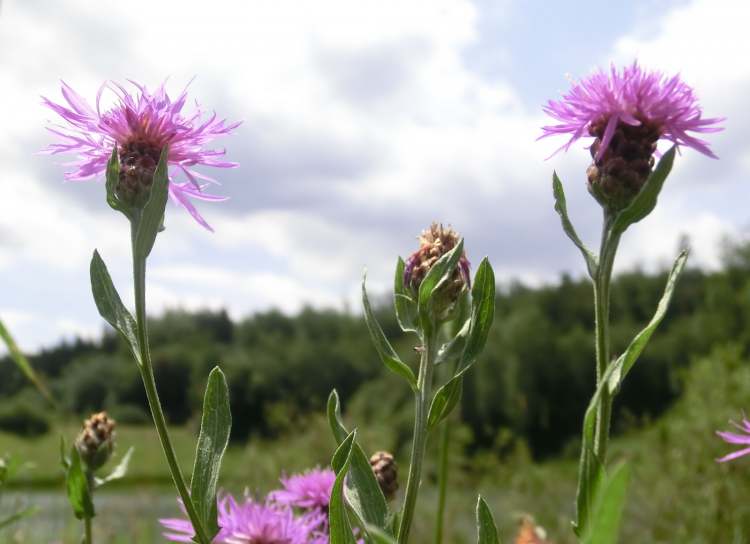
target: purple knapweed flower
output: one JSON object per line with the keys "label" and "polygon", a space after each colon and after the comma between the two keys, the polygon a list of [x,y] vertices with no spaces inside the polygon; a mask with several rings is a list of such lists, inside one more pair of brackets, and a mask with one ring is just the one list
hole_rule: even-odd
{"label": "purple knapweed flower", "polygon": [[748,446],[744,448],[717,459],[718,462],[727,462],[746,455],[750,455],[750,420],[749,422],[743,414],[742,424],[739,424],[730,420],[730,423],[740,430],[743,434],[733,433],[735,432],[716,431],[716,434],[726,442],[730,444],[743,444]]}
{"label": "purple knapweed flower", "polygon": [[[243,502],[238,502],[230,495],[226,495],[219,500],[218,515],[219,532],[213,540],[214,544],[307,544],[313,536],[307,522],[300,518],[296,518],[291,508],[255,502],[247,496]],[[159,519],[159,521],[168,530],[162,534],[169,540],[175,542],[193,542],[194,532],[190,520],[182,518]]]}
{"label": "purple knapweed flower", "polygon": [[[66,103],[58,104],[43,96],[43,104],[58,114],[65,121],[63,125],[50,124],[48,130],[62,138],[61,142],[50,144],[42,151],[49,154],[74,153],[78,155],[77,160],[68,164],[73,169],[65,173],[65,180],[89,180],[103,175],[113,149],[117,147],[120,163],[120,175],[115,191],[119,199],[129,205],[142,205],[149,188],[163,147],[168,145],[169,193],[172,200],[186,209],[200,225],[212,230],[190,200],[220,201],[226,198],[204,192],[206,185],[217,181],[194,170],[195,166],[208,166],[220,168],[233,168],[238,164],[219,159],[226,153],[223,149],[206,149],[205,145],[217,137],[231,133],[240,123],[231,123],[218,119],[215,113],[206,116],[197,104],[191,113],[182,112],[188,99],[187,86],[174,101],[169,97],[163,83],[152,93],[143,85],[130,81],[136,92],[132,95],[118,82],[104,82],[97,94],[95,109],[63,81],[61,91]],[[105,91],[113,92],[118,102],[105,112],[101,108],[101,100]],[[176,181],[177,174],[182,174],[184,180]]]}
{"label": "purple knapweed flower", "polygon": [[590,150],[594,162],[587,172],[590,192],[604,205],[617,208],[627,204],[644,184],[653,167],[657,143],[661,139],[673,142],[677,146],[690,147],[712,158],[717,158],[706,142],[689,133],[711,133],[723,130],[718,125],[724,118],[704,118],[693,89],[682,81],[679,75],[669,77],[658,71],[646,71],[635,62],[619,71],[613,64],[608,72],[600,69],[587,78],[575,82],[569,92],[558,101],[551,100],[542,109],[560,123],[542,127],[543,133],[540,138],[557,135],[570,135],[568,141],[557,151],[566,150],[577,140],[584,137],[594,137]]}
{"label": "purple knapweed flower", "polygon": [[329,469],[314,468],[303,473],[281,478],[282,489],[271,492],[268,496],[269,502],[300,510],[301,517],[311,529],[311,543],[327,542],[329,529],[328,524],[328,510],[331,494],[335,479],[335,473]]}

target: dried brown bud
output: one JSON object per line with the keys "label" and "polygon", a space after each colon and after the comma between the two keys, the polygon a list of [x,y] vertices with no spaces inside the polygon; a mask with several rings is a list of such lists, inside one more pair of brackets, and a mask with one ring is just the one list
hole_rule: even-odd
{"label": "dried brown bud", "polygon": [[521,519],[519,529],[514,544],[552,544],[552,542],[547,540],[546,531],[539,526],[537,526],[531,516],[526,515]]}
{"label": "dried brown bud", "polygon": [[107,416],[106,412],[100,412],[91,415],[88,419],[84,421],[83,428],[76,439],[75,446],[79,453],[82,460],[91,471],[97,470],[107,462],[111,455],[114,448],[115,430],[116,422]]}
{"label": "dried brown bud", "polygon": [[596,138],[590,149],[594,162],[587,170],[588,186],[590,192],[604,207],[613,212],[624,209],[640,191],[648,178],[654,166],[654,155],[661,130],[659,126],[642,120],[641,125],[633,126],[620,121],[614,131],[612,138],[604,152],[597,158],[606,127],[606,118],[599,122],[593,123],[588,131]]}
{"label": "dried brown bud", "polygon": [[369,461],[379,485],[386,499],[391,501],[394,497],[398,489],[397,468],[393,455],[384,451],[379,451],[372,455]]}
{"label": "dried brown bud", "polygon": [[[404,286],[417,292],[421,283],[434,264],[444,255],[453,249],[460,242],[460,237],[452,228],[433,222],[429,228],[423,231],[419,238],[420,248],[407,259],[404,269]],[[435,296],[441,298],[441,303],[435,305],[438,310],[439,318],[443,320],[455,305],[463,291],[470,288],[470,275],[469,271],[470,263],[463,252],[450,279]]]}

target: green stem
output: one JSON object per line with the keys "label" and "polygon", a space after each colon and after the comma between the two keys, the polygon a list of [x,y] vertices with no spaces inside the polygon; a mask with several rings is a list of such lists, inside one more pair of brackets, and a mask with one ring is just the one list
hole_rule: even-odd
{"label": "green stem", "polygon": [[439,448],[438,483],[438,506],[435,533],[435,544],[442,544],[443,534],[444,516],[446,501],[447,489],[448,469],[450,430],[450,426],[449,421],[444,421],[441,428]]}
{"label": "green stem", "polygon": [[153,369],[148,341],[145,295],[146,258],[138,256],[135,250],[135,241],[137,222],[133,220],[132,231],[134,282],[137,330],[141,361],[140,370],[154,424],[174,482],[200,544],[211,544],[211,539],[207,534],[202,522],[193,503],[187,486],[183,476],[169,435],[165,418],[158,394]]}
{"label": "green stem", "polygon": [[408,540],[409,533],[414,516],[414,512],[420,485],[422,466],[425,450],[427,435],[427,420],[432,387],[432,378],[434,367],[434,360],[437,348],[434,338],[430,335],[425,335],[422,350],[417,385],[417,391],[415,395],[415,421],[409,472],[401,520],[398,535],[398,544],[405,544]]}
{"label": "green stem", "polygon": [[[600,262],[594,282],[596,355],[597,387],[600,382],[610,363],[610,342],[609,327],[610,287],[612,271],[620,235],[612,233],[611,226],[611,219],[605,211],[605,218],[602,237],[600,255]],[[611,413],[613,400],[607,388],[603,388],[597,413],[596,426],[594,438],[594,451],[600,463],[605,464],[609,437]]]}
{"label": "green stem", "polygon": [[91,518],[85,516],[84,521],[84,527],[85,531],[84,538],[84,544],[93,544],[92,531],[92,527]]}

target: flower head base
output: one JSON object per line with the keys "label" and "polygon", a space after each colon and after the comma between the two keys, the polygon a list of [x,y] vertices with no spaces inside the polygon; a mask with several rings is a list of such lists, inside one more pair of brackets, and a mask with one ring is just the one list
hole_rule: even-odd
{"label": "flower head base", "polygon": [[741,424],[731,421],[729,422],[735,427],[740,430],[742,434],[731,432],[717,431],[716,434],[726,442],[730,444],[742,444],[747,446],[739,450],[729,454],[716,460],[719,462],[725,462],[733,460],[746,455],[750,455],[750,422],[744,415]]}
{"label": "flower head base", "polygon": [[[452,228],[433,222],[431,226],[423,231],[419,238],[420,248],[407,259],[404,269],[404,286],[416,293],[424,278],[435,263],[444,255],[452,250],[460,242],[460,237]],[[458,301],[462,293],[470,287],[470,263],[463,252],[449,281],[441,287],[435,299],[441,301],[435,305],[438,318],[442,320],[446,319]]]}
{"label": "flower head base", "polygon": [[79,453],[82,460],[86,465],[88,469],[92,471],[96,470],[105,464],[110,458],[114,448],[115,434],[115,428],[116,424],[114,420],[108,417],[107,412],[100,412],[92,415],[84,421],[84,425],[75,442],[75,446]]}
{"label": "flower head base", "polygon": [[391,501],[395,496],[395,494],[398,489],[398,480],[397,467],[393,455],[388,452],[380,451],[372,455],[369,460],[372,469],[378,483],[386,499]]}
{"label": "flower head base", "polygon": [[541,138],[567,133],[571,137],[560,149],[566,150],[578,139],[588,136],[596,138],[590,148],[593,161],[587,172],[590,193],[606,208],[617,210],[624,208],[641,189],[653,167],[653,157],[659,140],[664,139],[678,146],[690,147],[712,158],[716,158],[706,142],[688,133],[710,133],[722,130],[718,125],[723,118],[702,118],[702,111],[692,89],[676,75],[669,78],[659,71],[646,71],[635,62],[619,71],[613,65],[608,73],[600,70],[583,80],[576,82],[561,101],[549,101],[543,110],[560,124],[544,126]]}
{"label": "flower head base", "polygon": [[[204,193],[206,182],[216,182],[192,169],[198,165],[226,168],[237,167],[236,163],[220,160],[224,150],[204,149],[205,144],[218,137],[232,132],[240,124],[220,120],[213,114],[205,118],[200,108],[190,114],[183,113],[187,98],[187,88],[173,101],[162,84],[152,93],[144,86],[131,81],[136,91],[133,96],[122,86],[113,82],[105,82],[98,92],[95,109],[63,81],[61,90],[66,104],[59,104],[43,97],[43,103],[63,118],[64,126],[50,125],[49,130],[61,138],[61,142],[50,145],[43,151],[50,154],[76,153],[79,159],[72,163],[73,170],[65,174],[66,180],[86,180],[101,176],[104,172],[113,149],[117,148],[120,161],[120,172],[115,194],[126,205],[140,207],[147,201],[154,173],[162,149],[167,145],[169,152],[167,159],[170,169],[169,193],[173,201],[184,207],[203,227],[210,228],[190,200],[220,201],[225,198]],[[102,112],[100,102],[105,90],[113,93],[119,102],[109,110]],[[185,181],[175,181],[179,172],[184,176]]]}

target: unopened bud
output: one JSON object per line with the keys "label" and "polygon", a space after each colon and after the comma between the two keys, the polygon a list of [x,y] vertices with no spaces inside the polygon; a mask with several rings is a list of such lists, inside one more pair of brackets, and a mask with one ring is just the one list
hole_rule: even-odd
{"label": "unopened bud", "polygon": [[384,451],[379,451],[372,455],[369,462],[379,485],[386,499],[392,501],[398,488],[397,467],[393,455]]}
{"label": "unopened bud", "polygon": [[115,190],[119,199],[129,205],[138,208],[144,206],[149,197],[155,171],[159,161],[161,152],[161,146],[143,139],[139,139],[122,144],[119,149],[119,178]]}
{"label": "unopened bud", "polygon": [[600,155],[600,149],[607,123],[605,118],[599,122],[592,124],[589,130],[590,134],[596,138],[590,149],[594,161],[587,170],[588,187],[590,192],[602,206],[613,212],[620,211],[629,205],[642,188],[654,167],[654,154],[662,129],[657,125],[643,121],[638,125],[631,125],[620,121],[616,127],[607,148]]}
{"label": "unopened bud", "polygon": [[[444,255],[453,249],[460,242],[460,237],[453,229],[434,222],[429,228],[423,231],[419,238],[420,248],[406,260],[404,271],[404,286],[418,293],[420,284],[434,264]],[[448,282],[441,287],[439,291],[435,293],[436,301],[434,306],[439,319],[445,319],[454,307],[462,293],[470,287],[470,264],[464,252],[460,257],[459,261]]]}
{"label": "unopened bud", "polygon": [[115,429],[115,421],[107,416],[105,411],[91,415],[84,423],[83,428],[76,439],[75,446],[79,453],[82,460],[91,471],[96,470],[105,464],[109,459],[114,449]]}

